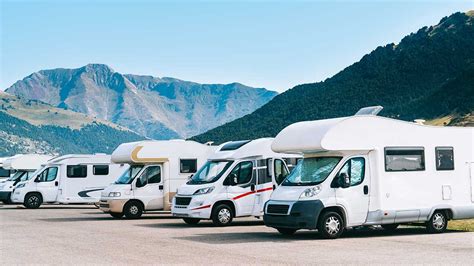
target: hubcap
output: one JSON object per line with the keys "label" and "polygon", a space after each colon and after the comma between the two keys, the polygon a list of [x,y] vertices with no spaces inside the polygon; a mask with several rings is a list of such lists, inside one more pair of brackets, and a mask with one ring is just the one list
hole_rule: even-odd
{"label": "hubcap", "polygon": [[440,230],[444,227],[445,223],[445,220],[443,215],[439,213],[436,213],[433,218],[433,227],[438,230]]}
{"label": "hubcap", "polygon": [[39,203],[39,198],[35,196],[31,196],[33,197],[30,197],[28,201],[29,203],[29,204],[33,205],[37,205],[38,201]]}
{"label": "hubcap", "polygon": [[329,234],[333,235],[338,233],[340,229],[340,222],[336,217],[332,216],[327,219],[325,224],[326,230]]}
{"label": "hubcap", "polygon": [[134,215],[136,215],[139,211],[138,207],[134,205],[135,206],[131,206],[130,209],[130,213]]}
{"label": "hubcap", "polygon": [[224,208],[219,211],[218,216],[219,221],[223,224],[225,224],[229,222],[231,217],[231,214],[229,210]]}

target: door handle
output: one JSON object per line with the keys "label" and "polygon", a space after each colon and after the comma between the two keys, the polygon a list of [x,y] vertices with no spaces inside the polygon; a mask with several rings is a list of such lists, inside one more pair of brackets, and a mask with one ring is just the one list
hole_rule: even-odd
{"label": "door handle", "polygon": [[250,191],[255,191],[255,184],[251,184],[250,189],[252,190]]}
{"label": "door handle", "polygon": [[163,185],[159,185],[159,190],[163,190]]}
{"label": "door handle", "polygon": [[55,186],[58,186],[59,185],[58,181],[55,181]]}
{"label": "door handle", "polygon": [[365,195],[367,195],[369,193],[369,189],[368,185],[365,185],[363,189]]}
{"label": "door handle", "polygon": [[275,184],[272,186],[273,190],[277,189],[276,188],[276,185]]}

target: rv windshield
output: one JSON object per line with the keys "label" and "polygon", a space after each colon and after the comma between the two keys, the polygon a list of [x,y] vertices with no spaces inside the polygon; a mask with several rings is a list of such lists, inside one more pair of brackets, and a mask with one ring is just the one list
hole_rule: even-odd
{"label": "rv windshield", "polygon": [[130,184],[143,167],[142,165],[132,165],[134,166],[130,166],[130,168],[123,173],[122,176],[115,181],[115,184]]}
{"label": "rv windshield", "polygon": [[233,161],[208,161],[205,165],[201,167],[199,171],[194,175],[193,175],[191,179],[187,184],[201,184],[212,183],[218,180],[230,166],[231,165]]}
{"label": "rv windshield", "polygon": [[9,178],[8,177],[8,181],[25,181],[27,180],[27,176],[28,176],[26,171],[19,171],[14,174],[14,175]]}
{"label": "rv windshield", "polygon": [[304,186],[315,185],[323,182],[329,175],[334,169],[341,159],[341,157],[316,157],[312,158],[305,158],[299,162],[297,166],[285,180],[282,184],[284,186]]}

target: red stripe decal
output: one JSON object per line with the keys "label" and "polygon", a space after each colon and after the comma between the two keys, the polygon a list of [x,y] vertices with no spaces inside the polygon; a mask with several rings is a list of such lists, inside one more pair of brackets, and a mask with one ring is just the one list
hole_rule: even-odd
{"label": "red stripe decal", "polygon": [[203,209],[211,207],[211,205],[206,205],[199,207],[193,209],[191,210],[196,210]]}
{"label": "red stripe decal", "polygon": [[269,187],[267,188],[262,189],[258,190],[257,189],[257,193],[266,191],[273,190],[273,187]]}
{"label": "red stripe decal", "polygon": [[260,189],[256,191],[252,191],[244,193],[233,198],[233,200],[236,200],[246,196],[251,195],[256,193],[265,192],[263,191],[273,190],[273,187],[267,187],[269,188]]}

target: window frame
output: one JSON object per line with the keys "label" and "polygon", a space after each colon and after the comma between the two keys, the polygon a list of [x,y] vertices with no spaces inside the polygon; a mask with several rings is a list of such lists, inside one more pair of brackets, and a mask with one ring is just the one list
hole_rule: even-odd
{"label": "window frame", "polygon": [[347,163],[350,162],[349,169],[349,175],[352,181],[351,171],[352,169],[352,160],[355,159],[362,159],[363,161],[363,173],[362,178],[359,183],[355,184],[351,184],[348,188],[353,187],[360,185],[364,182],[366,174],[366,163],[367,161],[365,157],[363,156],[355,156],[349,158],[345,161],[344,161],[339,169],[336,174],[331,185],[332,188],[340,188],[342,187],[335,186],[338,181],[339,176],[342,170]]}
{"label": "window frame", "polygon": [[[105,176],[110,174],[110,165],[94,165],[92,166],[93,174],[93,175],[100,176]],[[103,174],[100,174],[96,173],[96,168],[99,167],[107,167],[107,173]]]}
{"label": "window frame", "polygon": [[[135,182],[135,187],[140,188],[145,187],[150,184],[155,184],[162,185],[163,183],[163,177],[162,172],[163,174],[163,169],[161,165],[151,165],[147,166],[139,172],[139,175],[134,178]],[[160,181],[157,183],[149,183],[147,177],[146,182],[147,183],[143,184],[138,180],[141,180],[142,176],[147,172],[150,167],[159,167],[160,169]],[[140,182],[141,186],[137,186],[137,182]]]}
{"label": "window frame", "polygon": [[49,170],[53,168],[56,168],[56,175],[54,179],[52,180],[41,180],[41,178],[38,178],[38,181],[39,183],[44,182],[52,182],[56,180],[58,176],[59,168],[58,166],[51,166],[49,167],[48,167],[42,171],[37,175],[38,177],[42,175],[45,171],[46,173],[46,177],[45,177],[46,179],[49,175]]}
{"label": "window frame", "polygon": [[[414,172],[425,171],[426,169],[426,157],[425,148],[422,146],[393,146],[389,147],[384,147],[384,164],[385,172]],[[392,151],[390,150],[407,151],[421,151],[422,153],[422,159],[421,163],[423,168],[406,170],[400,169],[402,170],[392,170],[387,168],[387,151]]]}
{"label": "window frame", "polygon": [[[454,171],[455,169],[454,149],[454,147],[452,146],[438,146],[436,147],[435,148],[435,163],[436,171]],[[452,168],[448,169],[439,169],[438,162],[438,151],[441,150],[448,150],[450,149],[452,153],[452,159],[453,157],[452,164]]]}
{"label": "window frame", "polygon": [[[66,165],[66,177],[69,178],[87,178],[88,176],[88,165],[80,164],[76,164],[78,165]],[[71,176],[69,173],[69,169],[73,167],[85,167],[86,171],[85,172],[85,176]]]}
{"label": "window frame", "polygon": [[[193,174],[197,173],[198,169],[198,159],[196,158],[180,158],[179,161],[180,169],[180,173],[183,174]],[[184,161],[194,161],[194,171],[184,172],[183,173],[182,162]]]}
{"label": "window frame", "polygon": [[[289,175],[291,173],[288,168],[284,159],[275,158],[273,161],[273,174],[275,177],[275,183],[278,185],[280,185]],[[276,162],[279,161],[282,163],[282,167],[286,172],[287,173],[283,180],[279,183],[278,182],[276,174]]]}
{"label": "window frame", "polygon": [[[251,175],[251,177],[249,181],[245,183],[240,184],[238,183],[234,186],[246,186],[252,183],[252,181],[254,177],[254,172],[255,164],[253,160],[246,160],[242,161],[239,161],[235,167],[231,170],[228,176],[230,176],[235,168],[237,167],[241,168],[240,167],[240,164],[244,163],[249,162],[252,164]],[[240,169],[239,170],[239,177],[240,175]]]}

